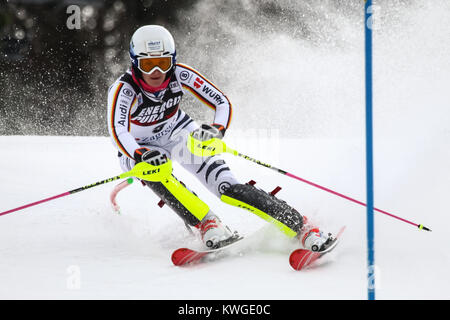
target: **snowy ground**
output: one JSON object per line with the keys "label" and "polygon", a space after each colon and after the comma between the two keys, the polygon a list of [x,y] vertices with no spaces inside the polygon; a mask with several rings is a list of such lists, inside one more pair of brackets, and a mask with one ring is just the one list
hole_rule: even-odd
{"label": "snowy ground", "polygon": [[[366,241],[365,208],[246,161],[226,154],[225,158],[238,178],[245,182],[252,179],[268,192],[278,185],[284,187],[278,195],[327,230],[336,231],[342,224],[347,226],[342,242],[319,266],[304,272],[296,272],[288,265],[288,255],[294,245],[270,228],[258,232],[247,242],[250,249],[244,255],[190,268],[178,268],[171,265],[170,256],[174,249],[196,241],[191,238],[179,218],[166,207],[160,209],[153,194],[136,183],[118,195],[123,215],[113,214],[108,199],[114,182],[25,210],[0,217],[0,299],[38,298],[87,299],[366,299]],[[407,4],[403,1],[380,1],[377,29],[374,34],[374,136],[375,206],[434,229],[430,234],[377,212],[375,239],[379,299],[449,299],[450,243],[447,236],[450,221],[448,207],[450,178],[449,73],[450,4],[444,1],[421,0]],[[255,32],[241,24],[224,21],[218,23],[242,41],[224,53],[221,45],[216,55],[204,50],[207,37],[180,55],[181,61],[197,67],[208,65],[212,57],[221,56],[214,61],[215,79],[231,98],[234,107],[232,127],[227,132],[226,141],[231,147],[300,176],[360,200],[365,201],[364,98],[364,58],[362,18],[358,22],[336,13],[315,43],[293,37],[296,33],[291,27],[280,33]],[[120,170],[115,158],[116,153],[107,137],[59,137],[1,136],[0,141],[0,212],[117,175]],[[228,206],[212,196],[192,178],[175,165],[175,174],[206,201],[227,224],[245,234],[261,229],[266,223],[248,212]],[[193,9],[197,16],[185,15],[195,23],[209,16],[215,26],[217,17],[214,5],[210,15],[205,12],[212,2],[206,1]],[[322,26],[315,17],[301,17],[314,29]],[[229,69],[237,61],[243,62],[241,68]],[[268,129],[252,133],[247,127]],[[319,3],[317,10],[330,10]],[[291,132],[299,139],[285,138]]]}
{"label": "snowy ground", "polygon": [[[136,183],[120,193],[118,199],[123,215],[114,214],[107,198],[115,183],[101,186],[31,208],[0,217],[0,299],[38,298],[43,299],[332,299],[366,299],[366,285],[365,208],[227,154],[227,162],[242,181],[255,179],[260,187],[270,190],[277,185],[284,187],[279,196],[328,229],[334,231],[344,224],[348,227],[339,247],[318,266],[305,272],[296,272],[288,265],[288,255],[294,245],[269,227],[258,232],[248,242],[249,250],[244,255],[193,267],[178,268],[171,265],[170,256],[173,249],[197,241],[190,237],[180,219],[166,207],[159,209],[156,196]],[[448,299],[450,256],[446,233],[450,219],[445,211],[448,189],[450,152],[448,148],[431,150],[403,149],[398,141],[386,140],[379,144],[376,165],[376,206],[433,228],[433,233],[424,232],[380,214],[376,214],[376,261],[378,273],[378,299]],[[0,137],[1,211],[80,187],[121,173],[108,137],[41,137]],[[259,147],[247,153],[300,176],[361,200],[365,199],[364,158],[364,143],[356,140],[300,140],[281,140],[272,149],[272,157]],[[176,165],[174,173],[193,189],[232,227],[246,234],[264,227],[266,223],[250,213],[221,203]],[[243,151],[248,150],[249,141],[236,140],[231,136],[227,144]],[[258,140],[261,146],[274,142],[267,140]],[[288,150],[289,157],[283,157],[282,150]],[[416,160],[410,163],[404,160],[412,157]]]}

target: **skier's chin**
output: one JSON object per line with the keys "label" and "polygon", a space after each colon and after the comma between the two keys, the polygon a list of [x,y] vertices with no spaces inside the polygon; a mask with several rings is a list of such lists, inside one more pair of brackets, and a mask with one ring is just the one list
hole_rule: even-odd
{"label": "skier's chin", "polygon": [[161,86],[164,80],[164,78],[160,79],[152,79],[148,81],[146,81],[147,83],[150,87],[157,88]]}
{"label": "skier's chin", "polygon": [[161,86],[164,81],[165,77],[165,76],[163,73],[157,72],[156,71],[149,75],[143,75],[144,81],[150,86],[156,88]]}

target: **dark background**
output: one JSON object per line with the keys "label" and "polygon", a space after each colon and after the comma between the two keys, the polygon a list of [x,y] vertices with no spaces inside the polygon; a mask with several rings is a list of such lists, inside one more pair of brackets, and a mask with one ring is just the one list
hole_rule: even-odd
{"label": "dark background", "polygon": [[[159,1],[145,0],[131,1],[109,0],[78,1],[30,0],[26,1],[12,0],[0,2],[0,135],[20,134],[33,135],[107,135],[106,129],[105,110],[107,89],[114,79],[126,70],[117,68],[117,63],[126,59],[130,37],[136,28],[146,24],[162,24],[168,27],[176,27],[178,23],[175,13],[193,5],[197,0],[175,0]],[[71,14],[66,12],[68,5],[78,5],[81,10],[81,28],[70,30],[65,23]],[[80,117],[92,119],[92,121],[77,121]]]}
{"label": "dark background", "polygon": [[[108,88],[130,65],[128,52],[130,37],[138,27],[148,24],[161,24],[170,30],[176,40],[178,61],[191,65],[217,84],[228,95],[236,91],[240,100],[232,99],[232,104],[239,102],[240,112],[234,114],[234,123],[241,121],[241,125],[267,128],[267,121],[273,128],[281,123],[284,131],[294,134],[298,132],[297,124],[286,125],[286,120],[247,121],[253,114],[252,110],[259,105],[255,99],[259,93],[253,93],[253,102],[243,90],[258,77],[235,67],[236,57],[232,49],[238,47],[244,57],[249,56],[253,65],[258,63],[259,52],[252,50],[252,46],[278,35],[288,35],[292,42],[307,41],[312,47],[328,46],[330,51],[348,46],[348,39],[339,36],[339,21],[345,18],[359,30],[357,26],[362,20],[361,0],[304,0],[300,1],[248,0],[90,0],[0,0],[0,135],[58,135],[107,136],[106,117],[106,98]],[[187,94],[183,99],[183,109],[198,121],[211,121],[211,111],[207,108],[199,108],[196,99]],[[66,12],[70,5],[77,5],[81,11],[81,29],[71,29],[66,26],[71,14]],[[278,57],[272,57],[275,74]],[[236,83],[236,75],[240,72],[240,82]],[[218,62],[222,63],[222,68],[214,68]],[[230,32],[235,26],[239,32]],[[249,76],[250,81],[242,81]],[[262,63],[271,65],[263,59]]]}

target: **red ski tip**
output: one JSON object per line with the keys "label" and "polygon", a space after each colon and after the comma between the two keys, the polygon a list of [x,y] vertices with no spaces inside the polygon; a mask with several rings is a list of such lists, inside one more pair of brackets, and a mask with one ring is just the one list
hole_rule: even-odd
{"label": "red ski tip", "polygon": [[172,253],[171,259],[174,265],[177,266],[181,266],[189,264],[199,260],[208,253],[203,252],[199,252],[186,248],[181,248],[176,250]]}
{"label": "red ski tip", "polygon": [[303,269],[303,268],[308,266],[318,259],[320,257],[320,253],[318,253],[303,249],[298,249],[294,251],[290,254],[289,260],[290,264],[293,269],[298,271]]}

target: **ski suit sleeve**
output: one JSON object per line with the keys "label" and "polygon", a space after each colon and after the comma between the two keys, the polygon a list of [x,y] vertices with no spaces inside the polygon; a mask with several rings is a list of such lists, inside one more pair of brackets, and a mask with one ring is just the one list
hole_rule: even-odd
{"label": "ski suit sleeve", "polygon": [[132,159],[133,159],[134,151],[140,147],[133,136],[130,133],[130,111],[136,102],[137,98],[133,88],[125,83],[118,81],[110,87],[108,95],[108,130],[113,143],[121,153]]}
{"label": "ski suit sleeve", "polygon": [[222,125],[226,129],[228,128],[232,117],[232,105],[228,99],[215,85],[194,69],[184,64],[177,64],[175,69],[176,75],[182,86],[188,90],[202,102],[215,111],[214,124]]}

